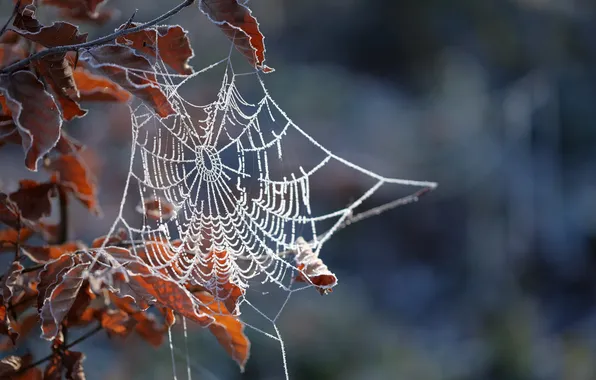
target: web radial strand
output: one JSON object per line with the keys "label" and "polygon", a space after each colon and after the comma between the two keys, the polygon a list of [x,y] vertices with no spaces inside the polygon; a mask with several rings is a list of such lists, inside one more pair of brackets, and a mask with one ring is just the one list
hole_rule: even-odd
{"label": "web radial strand", "polygon": [[[387,178],[361,167],[333,154],[292,121],[270,95],[258,73],[235,75],[229,57],[191,75],[171,75],[160,58],[153,63],[159,86],[177,114],[163,120],[148,106],[142,103],[131,106],[132,146],[130,169],[118,220],[128,231],[131,241],[135,242],[135,253],[156,272],[182,284],[197,284],[213,290],[216,297],[227,298],[229,294],[219,290],[226,281],[245,290],[256,280],[272,283],[289,290],[283,279],[295,269],[285,253],[296,249],[296,239],[302,235],[317,252],[330,237],[348,222],[355,209],[385,185],[392,184],[434,188],[434,183]],[[347,207],[318,213],[311,201],[311,187],[318,177],[327,180],[336,168],[342,168],[369,180],[368,188]],[[192,81],[213,70],[223,70],[221,85],[204,104],[181,96],[181,89],[192,86]],[[302,139],[302,144],[318,154],[318,158],[301,164],[300,156],[288,159],[285,147],[290,135]],[[238,85],[240,76],[243,80],[250,79],[262,95],[256,101],[251,101],[243,95]],[[148,210],[150,201],[160,199],[157,215]],[[163,204],[172,208],[171,215],[164,215]]]}

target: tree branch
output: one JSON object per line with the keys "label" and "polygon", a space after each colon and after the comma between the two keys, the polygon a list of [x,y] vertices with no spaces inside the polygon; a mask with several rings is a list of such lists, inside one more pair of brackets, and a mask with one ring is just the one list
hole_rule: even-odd
{"label": "tree branch", "polygon": [[59,53],[65,53],[71,51],[78,51],[82,49],[86,49],[102,45],[110,42],[119,37],[147,29],[169,18],[178,13],[183,9],[194,3],[194,0],[184,0],[182,3],[164,14],[148,22],[133,28],[120,30],[106,36],[98,38],[94,40],[80,44],[60,46],[49,48],[34,54],[22,60],[12,64],[0,70],[0,75],[7,75],[30,64],[32,61],[41,59],[49,55]]}
{"label": "tree branch", "polygon": [[0,38],[6,31],[8,26],[14,18],[15,17],[20,6],[21,1],[19,0],[15,5],[13,9],[13,11],[11,15],[4,25],[0,31]]}

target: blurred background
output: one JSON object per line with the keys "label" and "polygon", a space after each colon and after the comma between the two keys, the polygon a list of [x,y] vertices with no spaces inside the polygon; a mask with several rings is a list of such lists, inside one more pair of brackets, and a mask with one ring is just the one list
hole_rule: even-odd
{"label": "blurred background", "polygon": [[[337,233],[321,254],[340,282],[333,294],[323,297],[311,289],[293,294],[277,324],[284,342],[291,379],[520,380],[547,379],[596,379],[596,279],[596,127],[596,3],[584,0],[401,0],[301,0],[253,0],[248,2],[266,37],[267,63],[278,70],[264,78],[272,96],[296,123],[336,154],[385,176],[437,181],[441,186],[418,203],[385,213]],[[128,108],[122,105],[90,105],[90,115],[66,128],[91,149],[85,154],[97,177],[104,217],[98,221],[77,205],[71,234],[86,241],[105,233],[117,213],[129,158],[130,130]],[[244,375],[208,333],[192,327],[188,342],[194,379],[284,379],[280,344],[252,330],[246,331],[254,346]],[[134,337],[123,346],[99,335],[78,347],[88,355],[85,365],[89,379],[172,379],[172,364],[168,345],[156,350]],[[226,57],[230,45],[222,33],[193,7],[171,20],[189,30],[195,53],[192,65],[198,69]],[[148,20],[172,7],[173,1],[111,0],[106,6],[120,10],[120,16],[101,28],[84,27],[93,37],[109,33],[139,8],[135,21]],[[313,184],[313,207],[325,203],[340,207],[369,187],[345,177]],[[179,378],[185,378],[184,342],[181,331],[174,332]],[[18,167],[2,165],[3,181],[18,180],[22,175]],[[3,147],[1,159],[22,160],[22,150]],[[374,202],[383,203],[396,197],[391,192],[380,193]]]}

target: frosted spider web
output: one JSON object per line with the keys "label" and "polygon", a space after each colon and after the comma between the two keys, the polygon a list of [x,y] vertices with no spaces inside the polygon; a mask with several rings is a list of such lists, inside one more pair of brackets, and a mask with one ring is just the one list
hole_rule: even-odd
{"label": "frosted spider web", "polygon": [[[182,285],[198,284],[212,291],[216,300],[224,302],[231,296],[219,283],[222,278],[243,290],[235,313],[239,314],[245,305],[253,309],[274,327],[270,333],[247,323],[250,327],[279,342],[283,356],[285,375],[289,378],[283,341],[275,324],[292,293],[313,285],[295,288],[292,279],[297,274],[297,266],[288,253],[297,253],[299,242],[306,242],[315,254],[319,254],[325,243],[340,229],[349,224],[414,200],[420,192],[401,198],[371,210],[356,213],[357,208],[386,185],[401,185],[432,189],[436,183],[385,177],[341,158],[320,144],[286,114],[269,93],[259,71],[236,72],[232,63],[232,49],[227,57],[190,75],[171,74],[156,50],[152,74],[177,113],[167,118],[160,118],[151,107],[141,102],[131,105],[132,143],[128,175],[118,216],[109,234],[114,234],[122,226],[135,246],[145,247],[147,243],[160,242],[166,249],[145,249],[145,260],[156,273]],[[329,181],[338,169],[366,178],[370,183],[368,189],[343,208],[318,213],[311,201],[311,189],[315,176],[320,181]],[[265,314],[249,300],[246,294],[251,284],[273,284],[288,293],[284,303],[273,316]],[[183,88],[197,89],[191,82],[218,70],[223,73],[219,88],[203,103],[191,101],[181,94]],[[249,81],[249,92],[257,95],[257,101],[248,101],[242,92],[240,82]],[[285,142],[299,139],[306,152],[296,154]],[[127,73],[145,78],[146,72],[132,69]],[[146,209],[156,200],[157,210]],[[205,273],[205,267],[217,273]],[[216,259],[212,252],[222,253]],[[154,211],[155,218],[147,217]],[[188,360],[188,378],[191,365]],[[170,348],[175,351],[170,338]]]}

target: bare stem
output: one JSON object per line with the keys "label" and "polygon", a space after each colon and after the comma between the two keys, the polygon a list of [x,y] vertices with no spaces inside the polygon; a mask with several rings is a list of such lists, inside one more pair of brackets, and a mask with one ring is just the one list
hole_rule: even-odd
{"label": "bare stem", "polygon": [[132,28],[119,30],[106,36],[87,42],[79,44],[60,46],[46,49],[32,55],[22,60],[12,64],[0,70],[0,75],[7,75],[30,64],[32,61],[41,59],[49,55],[59,53],[65,53],[71,51],[78,51],[82,49],[86,49],[102,45],[113,41],[119,37],[141,31],[151,27],[171,17],[192,4],[195,0],[185,0],[179,5],[162,15],[148,22]]}
{"label": "bare stem", "polygon": [[[103,329],[100,323],[100,325],[86,333],[82,336],[69,344],[64,346],[64,350],[68,350],[75,345],[87,339]],[[18,371],[18,373],[23,373],[30,369],[39,365],[51,359],[55,355],[53,353],[25,367]]]}
{"label": "bare stem", "polygon": [[6,31],[8,26],[16,15],[18,10],[20,6],[21,1],[19,0],[15,5],[13,9],[13,11],[11,15],[4,25],[0,31],[0,36],[2,36]]}
{"label": "bare stem", "polygon": [[[420,198],[434,190],[437,186],[429,186],[421,189],[412,194],[395,200],[362,212],[360,213],[348,216],[337,228],[335,231],[338,231],[350,225],[361,221],[371,217],[376,216],[395,208],[417,202]],[[296,250],[286,250],[279,253],[278,256],[283,258],[291,254],[296,254]],[[317,240],[322,239],[330,231],[327,231],[317,236]],[[307,244],[312,245],[315,241],[311,241]]]}
{"label": "bare stem", "polygon": [[59,235],[57,243],[61,244],[65,243],[68,239],[68,200],[67,195],[65,191],[61,186],[57,186],[59,201],[60,218],[59,231]]}

